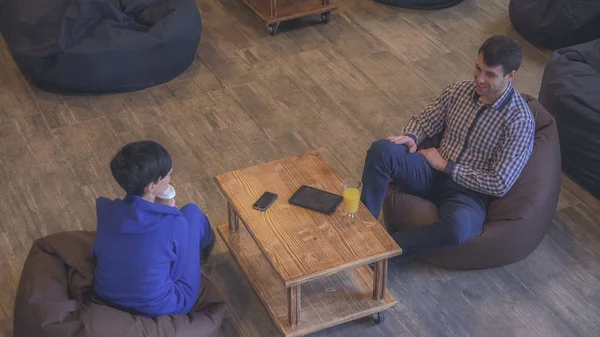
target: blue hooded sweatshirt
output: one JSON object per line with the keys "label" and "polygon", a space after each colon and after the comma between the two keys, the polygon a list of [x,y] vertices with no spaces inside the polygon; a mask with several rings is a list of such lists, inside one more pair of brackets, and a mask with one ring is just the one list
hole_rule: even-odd
{"label": "blue hooded sweatshirt", "polygon": [[[128,309],[133,313],[150,317],[172,314],[187,314],[193,307],[199,295],[200,283],[200,273],[199,256],[189,256],[189,253],[198,254],[198,249],[188,249],[188,224],[186,219],[177,208],[149,202],[138,196],[129,195],[122,200],[116,199],[98,198],[96,202],[97,212],[97,235],[92,254],[98,259],[94,277],[94,287],[96,295],[110,304]],[[186,263],[197,264],[192,268],[185,268]],[[203,214],[201,219],[208,221]]]}

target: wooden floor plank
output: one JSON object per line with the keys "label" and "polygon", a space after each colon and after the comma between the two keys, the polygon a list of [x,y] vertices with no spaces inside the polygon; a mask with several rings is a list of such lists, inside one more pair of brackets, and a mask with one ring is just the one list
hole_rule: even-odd
{"label": "wooden floor plank", "polygon": [[547,235],[572,257],[580,266],[600,280],[600,246],[597,244],[600,239],[600,215],[594,213],[583,205],[579,204],[570,207],[564,208],[557,212],[554,221],[555,226],[551,227]]}
{"label": "wooden floor plank", "polygon": [[[454,7],[431,11],[395,8],[364,0],[339,0],[328,25],[320,24],[318,15],[282,23],[279,34],[271,36],[260,19],[239,0],[196,0],[204,22],[202,36],[192,65],[181,75],[160,86],[132,93],[73,96],[44,92],[25,81],[4,40],[0,39],[0,180],[5,182],[0,199],[0,337],[13,337],[11,312],[21,267],[34,239],[59,230],[93,229],[95,225],[95,199],[101,196],[116,198],[124,194],[107,168],[112,157],[127,142],[144,139],[158,140],[172,153],[178,205],[194,201],[205,211],[213,225],[227,221],[226,201],[212,179],[217,174],[310,151],[317,150],[341,177],[360,177],[366,152],[373,140],[399,133],[410,117],[424,108],[448,83],[473,77],[473,65],[480,43],[492,34],[507,34],[524,46],[524,60],[513,83],[520,92],[538,96],[543,70],[552,51],[540,49],[525,41],[512,27],[508,14],[509,0],[467,0]],[[368,319],[357,320],[312,335],[317,336],[600,336],[600,233],[600,202],[564,174],[557,214],[546,238],[530,257],[513,265],[489,271],[458,272],[429,267],[418,262],[390,263],[388,286],[400,303],[388,312],[385,323],[377,326]],[[204,267],[227,298],[230,313],[222,329],[222,336],[278,336],[276,326],[223,242],[218,240],[211,268]]]}
{"label": "wooden floor plank", "polygon": [[561,245],[546,237],[531,257],[508,267],[508,269],[546,305],[559,316],[576,335],[595,335],[600,333],[600,292],[600,281],[582,265],[564,250]]}
{"label": "wooden floor plank", "polygon": [[[490,270],[473,273],[459,278],[455,278],[446,282],[454,289],[461,293],[470,305],[460,314],[466,316],[468,321],[478,323],[469,326],[468,334],[472,336],[481,336],[485,335],[494,336],[576,336],[564,322],[538,298],[504,267]],[[498,330],[493,330],[489,327],[503,327]]]}

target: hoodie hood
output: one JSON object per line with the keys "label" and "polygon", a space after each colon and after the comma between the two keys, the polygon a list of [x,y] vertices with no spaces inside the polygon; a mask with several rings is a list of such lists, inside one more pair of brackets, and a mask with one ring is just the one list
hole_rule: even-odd
{"label": "hoodie hood", "polygon": [[173,222],[175,217],[183,216],[177,208],[161,204],[149,202],[138,196],[132,195],[128,195],[123,200],[119,199],[112,200],[107,198],[101,197],[96,200],[97,215],[98,227],[102,226],[112,232],[123,234],[137,234],[149,232],[166,223]]}

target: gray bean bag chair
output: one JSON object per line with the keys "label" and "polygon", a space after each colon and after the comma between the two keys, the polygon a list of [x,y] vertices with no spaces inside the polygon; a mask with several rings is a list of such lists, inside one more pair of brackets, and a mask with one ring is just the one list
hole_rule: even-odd
{"label": "gray bean bag chair", "polygon": [[95,237],[95,232],[76,231],[53,234],[35,241],[26,260],[16,294],[14,313],[14,337],[216,337],[220,335],[220,327],[225,315],[225,304],[217,290],[208,278],[203,277],[200,296],[193,311],[187,315],[173,315],[150,318],[128,314],[103,304],[94,298],[92,290],[94,266],[92,254],[92,247]]}
{"label": "gray bean bag chair", "polygon": [[[559,140],[555,121],[539,102],[527,95],[523,95],[534,115],[536,126],[534,149],[531,156],[518,179],[506,195],[501,198],[493,198],[489,203],[483,228],[479,235],[460,246],[420,257],[424,261],[430,264],[451,269],[478,269],[498,267],[519,261],[529,255],[540,243],[552,222],[558,201],[561,179]],[[383,211],[386,227],[391,233],[416,226],[424,225],[437,221],[438,217],[437,207],[429,201],[403,192],[399,186],[390,184],[383,207]],[[419,144],[420,149],[437,146],[442,137],[435,137]]]}
{"label": "gray bean bag chair", "polygon": [[600,39],[594,41],[557,50],[553,53],[546,66],[544,72],[539,97],[540,101],[556,119],[560,138],[562,157],[562,168],[571,178],[596,197],[600,199]]}
{"label": "gray bean bag chair", "polygon": [[590,41],[600,37],[600,1],[592,0],[511,0],[509,4],[509,17],[516,31],[531,43],[537,46],[552,49],[556,49]]}
{"label": "gray bean bag chair", "polygon": [[200,15],[194,0],[0,0],[0,30],[15,60],[25,77],[33,84],[45,90],[59,92],[121,92],[137,90],[157,85],[173,79],[189,67],[193,60],[200,39],[201,29]]}

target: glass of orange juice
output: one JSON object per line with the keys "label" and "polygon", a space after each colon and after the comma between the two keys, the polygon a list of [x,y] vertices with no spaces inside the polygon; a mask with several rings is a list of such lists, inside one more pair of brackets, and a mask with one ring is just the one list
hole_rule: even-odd
{"label": "glass of orange juice", "polygon": [[362,188],[362,182],[356,179],[350,178],[343,181],[342,185],[344,210],[344,216],[352,219],[356,216],[360,203],[360,199]]}

